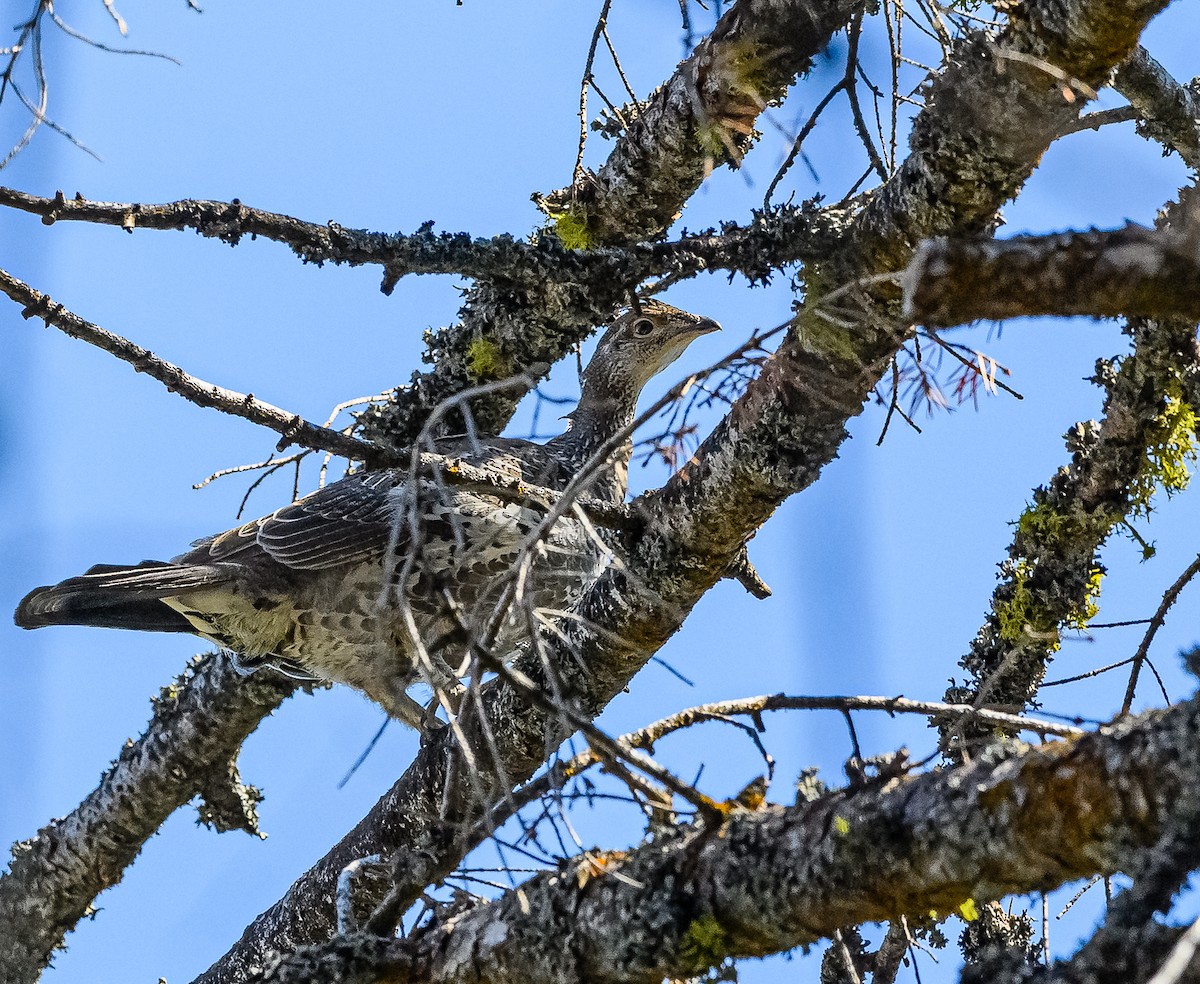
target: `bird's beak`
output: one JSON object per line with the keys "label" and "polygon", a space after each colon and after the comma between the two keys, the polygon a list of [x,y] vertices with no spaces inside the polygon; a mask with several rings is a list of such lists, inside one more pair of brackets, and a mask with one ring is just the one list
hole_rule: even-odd
{"label": "bird's beak", "polygon": [[717,321],[707,318],[701,318],[694,327],[693,331],[698,336],[720,331],[722,330],[722,326]]}

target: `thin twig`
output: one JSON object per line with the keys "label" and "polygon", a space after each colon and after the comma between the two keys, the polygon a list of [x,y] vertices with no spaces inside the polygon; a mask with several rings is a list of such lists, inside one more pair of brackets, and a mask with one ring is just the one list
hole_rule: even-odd
{"label": "thin twig", "polygon": [[889,175],[869,133],[863,117],[857,93],[855,78],[858,65],[858,46],[861,35],[863,11],[861,7],[853,17],[848,35],[847,70],[845,80],[845,88],[852,113],[853,123],[874,170],[881,181],[887,181]]}
{"label": "thin twig", "polygon": [[1092,678],[1133,662],[1133,656],[1083,673],[1068,677],[1044,682],[1040,685],[1040,689],[1068,684]]}
{"label": "thin twig", "polygon": [[1183,589],[1200,570],[1200,555],[1199,555],[1167,590],[1158,608],[1152,617],[1146,632],[1133,658],[1133,666],[1120,713],[1121,717],[1127,715],[1131,709],[1142,664],[1146,661],[1148,651],[1154,637],[1165,621],[1165,617]]}
{"label": "thin twig", "polygon": [[613,62],[614,67],[623,85],[631,103],[636,105],[638,101],[637,96],[630,83],[625,73],[605,24],[602,35],[608,49]]}
{"label": "thin twig", "polygon": [[27,319],[35,317],[73,337],[106,351],[165,385],[167,389],[200,406],[214,409],[249,420],[275,431],[282,436],[276,448],[281,451],[293,444],[315,449],[331,451],[351,459],[363,459],[368,455],[378,455],[379,449],[373,444],[315,424],[253,396],[224,388],[190,375],[180,368],[122,337],[84,320],[50,298],[0,269],[0,290],[22,306],[22,316]]}
{"label": "thin twig", "polygon": [[177,58],[164,53],[147,50],[120,48],[110,46],[96,40],[78,31],[65,22],[51,7],[49,13],[53,22],[65,33],[71,37],[99,50],[110,53],[157,58],[169,61],[178,66],[182,63]]}
{"label": "thin twig", "polygon": [[591,40],[580,87],[579,111],[580,127],[577,157],[573,171],[573,184],[578,184],[584,177],[583,159],[587,140],[587,93],[591,80],[597,46],[601,36],[605,31],[606,22],[612,0],[604,0]]}

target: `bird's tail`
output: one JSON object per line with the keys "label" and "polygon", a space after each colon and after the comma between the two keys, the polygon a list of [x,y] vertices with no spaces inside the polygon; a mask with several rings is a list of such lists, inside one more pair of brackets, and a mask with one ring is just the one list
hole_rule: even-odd
{"label": "bird's tail", "polygon": [[196,632],[190,621],[160,600],[229,582],[229,573],[218,566],[178,564],[148,561],[135,566],[96,565],[82,575],[65,580],[56,585],[36,588],[20,602],[14,616],[16,625],[29,630],[49,625],[81,625],[170,632]]}

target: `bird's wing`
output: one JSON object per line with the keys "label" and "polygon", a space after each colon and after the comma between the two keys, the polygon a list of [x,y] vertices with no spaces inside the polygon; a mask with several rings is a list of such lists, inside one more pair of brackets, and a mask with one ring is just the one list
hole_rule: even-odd
{"label": "bird's wing", "polygon": [[560,460],[548,446],[516,438],[493,437],[480,442],[471,442],[464,438],[440,441],[436,449],[444,455],[460,457],[469,464],[495,473],[498,478],[518,479],[528,483],[558,490],[564,488],[574,475],[574,471]]}
{"label": "bird's wing", "polygon": [[[381,556],[387,551],[403,499],[394,494],[407,482],[409,472],[405,468],[358,473],[317,491],[261,519],[195,543],[193,551],[177,560],[190,563],[239,563],[251,565],[268,558],[292,570],[325,570]],[[515,439],[493,438],[460,453],[466,461],[496,473],[498,477],[523,477],[528,481],[560,488],[570,477],[544,447]],[[452,524],[464,500],[477,498],[468,493],[438,491],[435,499],[424,499],[434,490],[422,481],[422,521],[427,537],[436,533],[448,541],[458,539]],[[407,530],[400,528],[395,548],[402,553],[408,546]],[[450,453],[460,450],[451,443]]]}
{"label": "bird's wing", "polygon": [[253,555],[261,552],[285,567],[298,570],[318,570],[336,567],[380,556],[387,550],[396,513],[396,504],[391,494],[407,477],[401,470],[359,473],[319,490],[261,519],[197,543],[192,556],[202,553],[209,562],[253,562]]}

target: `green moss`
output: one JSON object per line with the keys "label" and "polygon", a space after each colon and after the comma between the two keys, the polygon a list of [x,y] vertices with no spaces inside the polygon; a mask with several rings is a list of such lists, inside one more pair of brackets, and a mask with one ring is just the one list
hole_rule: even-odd
{"label": "green moss", "polygon": [[858,366],[862,364],[857,338],[847,325],[837,319],[826,315],[822,310],[822,302],[827,290],[823,277],[815,269],[808,269],[805,275],[805,302],[796,315],[796,323],[801,341],[809,351]]}
{"label": "green moss", "polygon": [[695,133],[697,142],[706,155],[713,158],[723,158],[728,154],[727,137],[723,132],[718,122],[705,121],[697,124]]}
{"label": "green moss", "polygon": [[565,248],[573,250],[591,249],[595,244],[595,236],[590,226],[589,216],[582,209],[570,208],[551,215],[552,230]]}
{"label": "green moss", "polygon": [[1001,637],[1008,642],[1016,644],[1025,640],[1025,628],[1031,622],[1032,595],[1028,587],[1029,565],[1022,560],[1017,566],[1012,579],[1012,587],[1008,600],[995,603],[995,613],[998,621]]}
{"label": "green moss", "polygon": [[705,914],[692,921],[684,932],[680,945],[680,956],[690,973],[698,973],[722,963],[729,949],[728,934],[712,914]]}
{"label": "green moss", "polygon": [[1130,489],[1130,501],[1134,515],[1148,516],[1153,493],[1160,487],[1170,496],[1186,488],[1191,478],[1191,466],[1196,462],[1198,452],[1196,436],[1197,419],[1194,408],[1180,397],[1180,386],[1176,384],[1167,391],[1162,410],[1148,430],[1143,462]]}
{"label": "green moss", "polygon": [[512,375],[511,365],[495,343],[478,335],[468,345],[466,352],[467,367],[476,379],[481,381],[503,379]]}
{"label": "green moss", "polygon": [[1084,600],[1080,607],[1067,612],[1063,621],[1069,627],[1082,630],[1087,628],[1088,624],[1099,612],[1098,600],[1100,593],[1102,580],[1104,572],[1102,568],[1095,566],[1091,569]]}

